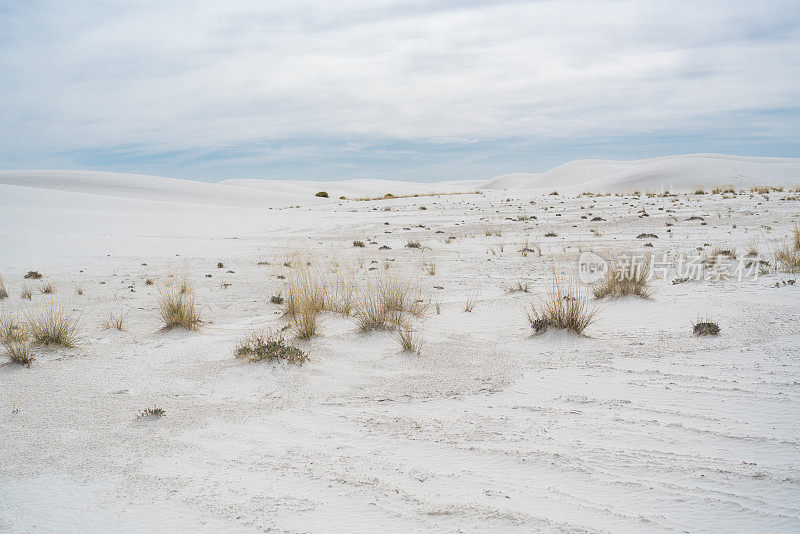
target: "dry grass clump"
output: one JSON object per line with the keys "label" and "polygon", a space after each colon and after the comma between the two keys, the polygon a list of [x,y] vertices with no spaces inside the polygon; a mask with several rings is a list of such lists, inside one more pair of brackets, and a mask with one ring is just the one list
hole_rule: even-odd
{"label": "dry grass clump", "polygon": [[800,272],[800,225],[796,225],[793,230],[793,234],[790,240],[779,246],[773,253],[776,270],[785,272],[794,273]]}
{"label": "dry grass clump", "polygon": [[21,296],[23,299],[32,300],[32,291],[29,286],[25,285],[24,284],[21,292]]}
{"label": "dry grass clump", "polygon": [[265,359],[269,361],[285,361],[290,364],[303,365],[308,359],[308,354],[300,349],[286,342],[280,333],[274,333],[254,332],[249,336],[238,344],[235,353],[236,357],[245,359],[250,362],[260,361]]}
{"label": "dry grass clump", "polygon": [[541,247],[538,243],[531,243],[527,237],[526,237],[525,241],[521,249],[520,248],[520,253],[526,258],[529,253],[534,253],[538,255],[538,256],[542,256],[542,252]]}
{"label": "dry grass clump", "polygon": [[164,323],[164,329],[168,329],[179,326],[191,330],[197,330],[202,323],[193,293],[189,291],[184,292],[179,288],[165,287],[160,289],[159,304],[159,311],[161,318]]}
{"label": "dry grass clump", "polygon": [[294,316],[302,310],[310,308],[314,309],[318,312],[324,310],[327,285],[325,279],[314,272],[301,262],[298,262],[298,266],[289,272],[287,279],[285,303],[285,313],[290,316]]}
{"label": "dry grass clump", "polygon": [[573,280],[565,284],[554,271],[551,286],[542,302],[532,304],[532,308],[528,315],[529,322],[535,334],[541,334],[549,328],[568,330],[580,335],[593,321],[597,311],[595,307],[590,305],[587,291]]}
{"label": "dry grass clump", "polygon": [[124,320],[121,314],[117,315],[113,313],[111,313],[102,326],[104,330],[115,329],[119,331],[124,331]]}
{"label": "dry grass clump", "polygon": [[404,324],[399,326],[396,332],[396,337],[401,347],[404,352],[409,352],[414,354],[421,355],[422,351],[423,343],[421,338],[410,324]]}
{"label": "dry grass clump", "polygon": [[767,194],[771,191],[771,187],[767,185],[753,185],[750,189],[751,192],[759,194]]}
{"label": "dry grass clump", "polygon": [[346,276],[339,274],[332,280],[325,284],[326,290],[324,306],[327,310],[347,316],[351,315],[355,307],[356,292],[355,274],[351,272]]}
{"label": "dry grass clump", "polygon": [[74,347],[81,327],[81,316],[69,314],[62,305],[51,299],[38,314],[27,309],[26,329],[30,337],[35,343],[43,345],[57,345],[69,348]]}
{"label": "dry grass clump", "polygon": [[632,255],[622,255],[609,262],[605,277],[594,285],[592,290],[595,297],[599,299],[607,296],[618,297],[633,295],[643,298],[650,298],[650,288],[648,280],[651,263],[649,255],[640,256]]}
{"label": "dry grass clump", "polygon": [[717,194],[734,193],[736,192],[734,184],[726,184],[724,185],[719,185],[715,186],[712,190],[712,194]]}
{"label": "dry grass clump", "polygon": [[355,314],[362,331],[385,329],[393,329],[402,323],[404,313],[419,317],[426,313],[430,300],[423,298],[421,291],[417,290],[406,280],[402,280],[393,275],[386,273],[383,277],[372,280],[359,291]]}
{"label": "dry grass clump", "polygon": [[40,287],[40,292],[43,294],[52,294],[56,291],[54,286],[51,282],[47,282]]}
{"label": "dry grass clump", "polygon": [[475,307],[477,303],[477,297],[474,295],[470,296],[469,296],[465,302],[464,308],[464,312],[469,312],[471,313]]}
{"label": "dry grass clump", "polygon": [[3,299],[8,298],[8,294],[5,288],[3,280],[2,275],[0,275],[0,299]]}
{"label": "dry grass clump", "polygon": [[23,326],[11,318],[0,317],[0,344],[5,350],[6,354],[12,363],[23,365],[30,367],[35,358],[30,350],[29,337]]}

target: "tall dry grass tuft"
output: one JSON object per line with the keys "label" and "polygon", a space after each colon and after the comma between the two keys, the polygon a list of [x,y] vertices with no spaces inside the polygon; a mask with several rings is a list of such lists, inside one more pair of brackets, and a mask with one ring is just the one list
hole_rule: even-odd
{"label": "tall dry grass tuft", "polygon": [[411,324],[406,323],[397,326],[396,337],[403,351],[421,355],[423,346],[422,338],[417,333]]}
{"label": "tall dry grass tuft", "polygon": [[421,291],[414,288],[410,282],[386,271],[382,276],[371,280],[359,290],[355,314],[362,331],[385,329],[393,329],[403,321],[403,314],[409,314],[418,317],[424,316],[431,302],[424,297]]}
{"label": "tall dry grass tuft", "polygon": [[164,323],[164,329],[169,329],[175,327],[182,327],[191,330],[198,330],[202,323],[193,293],[190,291],[184,292],[182,287],[164,287],[159,290],[159,311],[161,318]]}
{"label": "tall dry grass tuft", "polygon": [[0,299],[4,299],[9,297],[7,296],[9,296],[4,285],[2,275],[0,275]]}
{"label": "tall dry grass tuft", "polygon": [[324,306],[326,310],[347,316],[351,315],[355,307],[356,291],[355,273],[350,271],[347,276],[337,273],[337,275],[331,282],[324,284],[325,288]]}
{"label": "tall dry grass tuft", "polygon": [[29,367],[34,360],[34,357],[31,352],[29,342],[29,337],[23,326],[11,318],[4,317],[0,317],[0,342],[11,362]]}
{"label": "tall dry grass tuft", "polygon": [[643,298],[650,298],[649,276],[651,264],[651,259],[649,255],[620,255],[608,262],[608,267],[605,277],[593,286],[593,293],[595,298],[612,297],[619,297],[633,295]]}
{"label": "tall dry grass tuft", "polygon": [[545,298],[538,303],[534,303],[528,317],[529,322],[535,334],[541,334],[549,328],[562,329],[581,334],[594,320],[597,310],[594,306],[590,305],[588,293],[585,287],[578,285],[573,279],[566,283],[553,271],[551,286]]}
{"label": "tall dry grass tuft", "polygon": [[81,327],[81,314],[75,315],[68,313],[60,303],[56,303],[54,299],[50,299],[38,314],[28,309],[26,313],[26,328],[32,340],[36,343],[43,345],[57,345],[70,348],[75,346]]}
{"label": "tall dry grass tuft", "polygon": [[793,234],[790,239],[776,248],[773,253],[774,264],[777,271],[796,273],[800,272],[800,225],[796,225],[793,230]]}
{"label": "tall dry grass tuft", "polygon": [[289,274],[287,281],[286,295],[284,307],[285,313],[290,316],[298,339],[309,339],[317,333],[319,325],[318,314],[325,309],[327,284],[324,277],[308,268],[306,264],[300,263]]}

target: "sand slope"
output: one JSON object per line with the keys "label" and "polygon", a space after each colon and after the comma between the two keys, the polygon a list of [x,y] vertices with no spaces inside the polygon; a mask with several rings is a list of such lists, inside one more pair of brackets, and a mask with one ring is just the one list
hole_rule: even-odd
{"label": "sand slope", "polygon": [[786,158],[759,158],[709,154],[688,155],[663,157],[634,161],[582,160],[570,162],[540,174],[515,173],[498,176],[482,186],[489,189],[520,189],[553,188],[569,192],[580,192],[584,190],[593,192],[642,191],[651,190],[657,192],[668,190],[686,192],[699,185],[734,184],[738,187],[746,187],[754,184],[789,185],[800,183],[800,159]]}

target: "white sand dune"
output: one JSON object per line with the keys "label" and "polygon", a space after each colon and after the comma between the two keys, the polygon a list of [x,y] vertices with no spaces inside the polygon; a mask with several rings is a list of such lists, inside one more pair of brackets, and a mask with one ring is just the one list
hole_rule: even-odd
{"label": "white sand dune", "polygon": [[313,204],[325,201],[313,196],[317,191],[327,191],[333,200],[341,196],[354,198],[382,196],[386,194],[403,195],[438,193],[459,193],[480,190],[525,189],[559,189],[565,192],[610,192],[640,190],[662,191],[666,189],[685,192],[699,185],[735,184],[738,188],[756,184],[789,185],[800,183],[800,159],[784,158],[761,158],[708,154],[699,154],[646,159],[634,161],[584,160],[573,161],[539,174],[517,173],[502,175],[486,181],[473,180],[426,183],[384,180],[304,181],[233,179],[210,183],[134,174],[90,171],[36,170],[0,170],[0,185],[45,189],[110,197],[214,206],[245,207],[258,208],[284,206],[294,203]]}
{"label": "white sand dune", "polygon": [[[574,191],[722,183],[793,182],[798,161],[717,156],[688,156],[635,162],[575,162],[539,175],[505,176],[491,181],[420,184],[381,181],[301,182],[231,180],[214,185],[147,176],[69,171],[0,171],[0,274],[11,297],[0,300],[0,316],[20,318],[45,310],[51,297],[83,320],[77,348],[34,347],[36,359],[30,368],[8,363],[0,348],[0,532],[420,532],[773,532],[800,531],[800,326],[797,276],[782,272],[740,281],[703,278],[673,285],[673,275],[652,280],[653,299],[622,298],[601,301],[599,314],[584,338],[553,331],[534,338],[525,313],[550,288],[552,268],[571,274],[578,251],[707,254],[717,245],[743,256],[754,246],[766,255],[777,242],[789,237],[800,212],[796,193],[648,197],[547,195],[552,188]],[[363,287],[370,278],[387,270],[432,300],[426,316],[411,319],[424,341],[422,356],[401,352],[392,331],[361,332],[354,316],[323,311],[318,337],[294,342],[311,356],[302,368],[266,361],[248,364],[233,356],[238,342],[253,329],[292,331],[286,315],[269,297],[286,291],[285,276],[308,262],[335,282],[338,275]],[[159,286],[171,282],[170,272],[189,277],[205,323],[199,332],[163,331],[158,310]],[[483,193],[359,202],[337,198],[469,191],[481,187]],[[699,318],[714,319],[723,329],[718,337],[696,338],[690,323]],[[141,410],[156,405],[167,411],[162,419],[138,419]],[[110,313],[124,317],[124,331],[102,328]],[[47,280],[57,288],[52,297],[37,290]],[[24,280],[29,269],[42,272],[44,281]],[[20,298],[24,284],[34,290],[31,301]],[[539,244],[542,254],[520,251]],[[323,188],[334,198],[314,197]]]}
{"label": "white sand dune", "polygon": [[633,161],[581,160],[570,162],[539,174],[516,173],[499,176],[482,185],[488,189],[556,189],[568,192],[621,192],[637,190],[661,192],[665,190],[685,192],[697,186],[707,186],[721,184],[734,184],[738,187],[745,187],[756,184],[791,185],[800,183],[800,158],[760,158],[710,154],[671,156]]}

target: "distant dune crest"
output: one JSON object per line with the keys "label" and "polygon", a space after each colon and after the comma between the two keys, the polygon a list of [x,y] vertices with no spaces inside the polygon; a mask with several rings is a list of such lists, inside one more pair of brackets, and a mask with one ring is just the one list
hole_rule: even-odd
{"label": "distant dune crest", "polygon": [[733,184],[740,188],[755,184],[790,185],[800,182],[800,158],[763,158],[708,154],[672,156],[632,161],[590,160],[577,160],[538,174],[516,173],[499,176],[485,183],[483,189],[556,189],[571,192],[589,191],[594,192],[610,192],[640,190],[662,191],[667,189],[679,192],[687,191],[699,185]]}
{"label": "distant dune crest", "polygon": [[25,170],[0,171],[0,185],[60,191],[70,194],[103,196],[141,201],[154,201],[204,205],[250,207],[278,206],[298,202],[325,202],[313,195],[325,189],[333,199],[343,196],[350,198],[382,196],[388,193],[395,195],[466,192],[482,189],[493,190],[557,190],[565,193],[635,191],[687,191],[699,185],[709,186],[727,184],[744,187],[756,184],[791,185],[800,183],[800,158],[763,158],[708,154],[691,155],[662,157],[634,161],[580,160],[567,163],[538,174],[518,173],[502,175],[487,181],[474,180],[426,183],[379,180],[352,180],[329,182],[282,180],[226,180],[216,183],[210,183],[142,175],[91,171]]}

